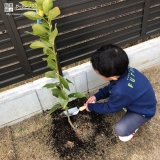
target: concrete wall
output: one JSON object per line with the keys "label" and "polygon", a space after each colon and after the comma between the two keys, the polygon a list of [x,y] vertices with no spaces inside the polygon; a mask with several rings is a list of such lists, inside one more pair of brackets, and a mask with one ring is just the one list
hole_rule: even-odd
{"label": "concrete wall", "polygon": [[[0,94],[0,127],[14,124],[38,113],[42,112],[42,110],[50,109],[53,105],[57,103],[57,99],[53,97],[50,90],[42,87],[47,83],[51,83],[56,81],[56,80],[45,78],[40,79],[23,85],[6,91],[1,93]],[[88,91],[91,92],[107,84],[107,83],[98,76],[93,70],[91,66],[90,62],[74,67],[64,71],[64,76],[74,83],[74,85],[70,84],[71,92],[80,92],[86,94]],[[160,63],[160,37],[139,44],[125,49],[125,50],[129,57],[130,61],[130,66],[142,70],[157,64]]]}

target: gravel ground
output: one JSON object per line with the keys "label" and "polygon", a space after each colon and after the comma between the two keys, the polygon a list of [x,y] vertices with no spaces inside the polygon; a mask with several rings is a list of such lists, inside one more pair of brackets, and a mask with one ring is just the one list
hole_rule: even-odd
{"label": "gravel ground", "polygon": [[[83,143],[82,148],[78,148],[74,151],[75,145],[74,141],[67,141],[66,137],[74,131],[69,130],[66,133],[65,129],[57,125],[58,121],[57,121],[56,117],[52,117],[46,113],[37,115],[30,118],[24,121],[10,127],[5,127],[0,130],[0,160],[62,160],[69,159],[98,160],[159,160],[160,150],[160,84],[160,65],[147,69],[143,72],[149,79],[155,91],[158,103],[157,108],[157,112],[153,119],[142,126],[135,135],[131,141],[125,143],[120,141],[116,135],[113,130],[114,125],[124,113],[124,110],[117,113],[103,116],[101,119],[103,123],[106,122],[107,126],[106,130],[108,135],[105,135],[104,126],[102,125],[103,130],[102,129],[97,135],[95,132],[96,127],[91,124],[87,115],[81,116],[75,116],[73,120],[78,119],[76,123],[80,125],[82,130],[82,126],[93,126],[89,129],[84,128],[82,134],[75,136],[81,139],[83,136]],[[60,135],[63,131],[64,140],[66,140],[66,143],[62,149],[56,147],[60,144],[53,136],[53,132],[56,136]],[[88,135],[94,133],[94,136],[88,137]],[[67,126],[69,123],[63,123]],[[100,125],[100,122],[96,123]]]}

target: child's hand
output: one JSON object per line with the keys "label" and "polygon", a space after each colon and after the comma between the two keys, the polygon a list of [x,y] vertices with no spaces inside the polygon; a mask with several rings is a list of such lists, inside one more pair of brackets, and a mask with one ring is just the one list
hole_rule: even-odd
{"label": "child's hand", "polygon": [[86,111],[90,112],[89,108],[88,110],[88,106],[85,102],[84,106],[86,106]]}
{"label": "child's hand", "polygon": [[94,96],[92,96],[86,101],[87,102],[83,105],[86,106],[86,111],[90,112],[90,110],[88,108],[88,103],[95,103],[96,99],[96,97]]}
{"label": "child's hand", "polygon": [[91,96],[86,102],[86,104],[91,103],[95,103],[96,99],[96,97],[95,96]]}

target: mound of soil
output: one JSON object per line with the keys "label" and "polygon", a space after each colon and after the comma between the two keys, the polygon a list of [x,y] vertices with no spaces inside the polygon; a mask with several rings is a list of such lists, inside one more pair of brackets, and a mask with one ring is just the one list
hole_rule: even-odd
{"label": "mound of soil", "polygon": [[[92,158],[98,159],[100,156],[103,160],[104,148],[105,146],[105,148],[109,145],[113,145],[117,143],[117,140],[113,133],[113,131],[112,127],[110,123],[106,121],[105,116],[106,115],[99,115],[101,114],[86,112],[88,111],[79,112],[79,114],[71,117],[72,124],[77,128],[75,132],[68,122],[68,119],[63,117],[63,118],[58,115],[63,111],[59,110],[58,110],[51,114],[53,115],[52,116],[53,122],[52,121],[53,127],[54,128],[50,130],[50,135],[48,143],[50,143],[47,145],[53,146],[54,150],[56,149],[59,155],[65,159],[87,159]],[[72,101],[68,103],[69,108],[75,107],[76,106],[80,107],[81,106],[86,102],[86,98],[81,98],[83,99],[77,99]],[[102,147],[101,143],[101,141],[104,145],[106,145]]]}

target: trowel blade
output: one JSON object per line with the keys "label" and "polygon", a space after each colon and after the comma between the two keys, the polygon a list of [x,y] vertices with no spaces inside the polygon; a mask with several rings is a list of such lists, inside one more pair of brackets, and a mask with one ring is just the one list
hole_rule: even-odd
{"label": "trowel blade", "polygon": [[[78,114],[79,110],[77,107],[72,108],[68,109],[68,113],[70,117],[71,116]],[[60,116],[65,117],[67,116],[67,111],[63,111],[60,115]]]}

